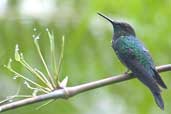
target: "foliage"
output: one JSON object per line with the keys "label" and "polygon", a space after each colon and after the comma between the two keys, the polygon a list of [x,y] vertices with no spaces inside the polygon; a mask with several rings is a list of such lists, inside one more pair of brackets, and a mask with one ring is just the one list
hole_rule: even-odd
{"label": "foliage", "polygon": [[[119,61],[113,52],[111,46],[112,28],[110,24],[109,24],[96,14],[97,12],[101,12],[109,16],[114,19],[121,20],[125,20],[132,24],[136,30],[137,35],[150,51],[157,66],[158,65],[171,63],[170,56],[171,58],[170,52],[171,46],[169,38],[171,30],[169,24],[171,18],[170,9],[171,1],[169,0],[162,1],[138,0],[113,0],[109,1],[103,0],[87,0],[83,1],[73,0],[65,0],[59,1],[55,1],[57,10],[47,19],[48,16],[44,15],[41,19],[27,16],[22,16],[18,10],[18,5],[21,1],[18,1],[12,5],[4,17],[0,17],[0,65],[2,66],[0,72],[0,90],[3,91],[0,95],[2,100],[6,96],[16,93],[18,87],[23,85],[23,80],[18,80],[15,82],[12,80],[11,75],[3,66],[13,54],[15,45],[17,44],[22,48],[20,49],[24,54],[25,59],[34,67],[39,67],[41,71],[46,72],[34,48],[33,42],[31,37],[34,33],[33,29],[35,28],[39,31],[42,38],[39,41],[42,53],[46,57],[44,58],[48,63],[52,60],[50,56],[49,40],[45,28],[47,27],[54,31],[54,40],[56,44],[56,50],[55,52],[57,55],[56,59],[60,58],[61,42],[61,36],[65,34],[65,48],[63,66],[61,70],[59,79],[64,79],[61,76],[69,76],[69,85],[75,85],[86,82],[103,78],[112,75],[123,73],[126,69]],[[63,114],[67,114],[86,113],[90,114],[117,113],[122,114],[127,113],[146,114],[154,114],[161,113],[161,111],[155,104],[151,94],[138,80],[133,80],[88,92],[75,97],[66,101],[62,100],[54,102],[37,111],[35,108],[41,105],[40,103],[11,111],[5,113],[11,113],[16,114],[20,113],[25,114],[29,113],[36,114],[46,114],[44,113],[54,114],[58,113]],[[171,112],[170,105],[170,89],[163,91],[163,96],[165,103],[165,114]],[[19,64],[15,64],[14,68],[23,73],[32,79],[37,81],[37,79],[31,76],[31,74],[25,71]],[[169,83],[171,80],[168,73],[162,74],[169,89]],[[23,86],[22,93],[29,93]],[[46,65],[52,69],[51,63]]]}

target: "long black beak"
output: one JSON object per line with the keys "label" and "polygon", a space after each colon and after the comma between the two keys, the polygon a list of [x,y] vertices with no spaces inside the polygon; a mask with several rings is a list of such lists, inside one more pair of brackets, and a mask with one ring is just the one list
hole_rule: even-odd
{"label": "long black beak", "polygon": [[115,23],[113,20],[106,16],[98,12],[97,14],[101,16],[110,22],[111,22],[112,25],[116,24]]}

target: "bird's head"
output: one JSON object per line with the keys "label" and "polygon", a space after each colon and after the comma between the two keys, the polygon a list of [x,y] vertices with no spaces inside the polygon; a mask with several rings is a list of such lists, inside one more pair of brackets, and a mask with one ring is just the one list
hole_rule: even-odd
{"label": "bird's head", "polygon": [[131,36],[129,35],[135,36],[135,32],[133,28],[131,27],[132,26],[127,23],[122,22],[118,22],[114,21],[108,17],[100,13],[98,13],[98,14],[107,20],[113,25],[114,31],[114,40],[115,40],[121,36]]}

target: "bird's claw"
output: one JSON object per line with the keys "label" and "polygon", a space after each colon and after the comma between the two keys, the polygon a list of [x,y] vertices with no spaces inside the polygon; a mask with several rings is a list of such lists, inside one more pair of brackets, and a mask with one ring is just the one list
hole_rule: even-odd
{"label": "bird's claw", "polygon": [[128,74],[130,70],[128,68],[124,74]]}

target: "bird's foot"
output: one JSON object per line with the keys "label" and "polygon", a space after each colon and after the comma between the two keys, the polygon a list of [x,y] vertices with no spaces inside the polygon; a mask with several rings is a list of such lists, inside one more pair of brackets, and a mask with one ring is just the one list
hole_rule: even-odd
{"label": "bird's foot", "polygon": [[130,70],[128,68],[124,74],[128,74]]}

